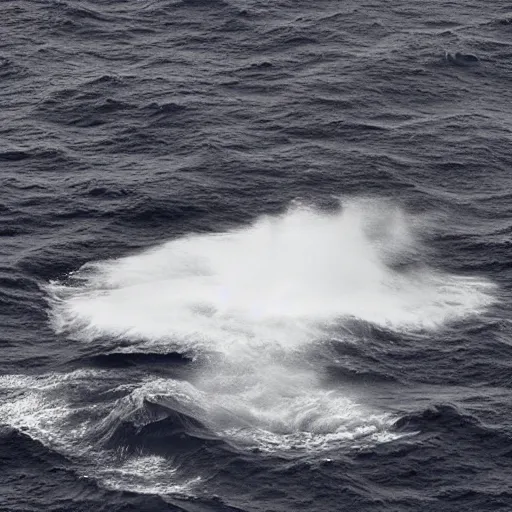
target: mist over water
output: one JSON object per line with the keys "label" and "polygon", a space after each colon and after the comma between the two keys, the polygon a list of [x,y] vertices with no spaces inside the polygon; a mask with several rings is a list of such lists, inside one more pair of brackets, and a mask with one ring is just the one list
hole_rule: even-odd
{"label": "mist over water", "polygon": [[174,345],[181,350],[204,350],[223,353],[230,357],[244,356],[264,344],[270,349],[294,350],[318,338],[333,324],[352,318],[395,329],[430,329],[480,311],[492,301],[491,284],[483,279],[451,275],[430,267],[422,259],[423,250],[416,231],[421,222],[387,202],[372,200],[353,200],[337,213],[326,213],[302,206],[293,208],[281,216],[263,218],[246,228],[218,234],[194,235],[174,240],[140,254],[119,259],[87,264],[63,283],[54,283],[49,287],[52,298],[52,322],[58,332],[64,331],[86,340],[105,335]]}
{"label": "mist over water", "polygon": [[[294,448],[315,449],[332,442],[347,442],[366,436],[370,442],[394,437],[387,430],[395,420],[385,412],[372,410],[339,389],[330,389],[325,380],[323,366],[329,358],[328,343],[364,343],[344,331],[345,322],[365,322],[394,330],[432,330],[483,311],[493,300],[493,285],[485,280],[448,274],[427,265],[421,240],[422,219],[409,214],[389,202],[366,199],[351,199],[336,211],[328,213],[297,204],[281,215],[261,218],[252,225],[225,233],[189,235],[138,254],[119,259],[87,264],[65,281],[49,285],[52,323],[57,332],[66,332],[78,341],[88,342],[98,338],[112,341],[111,350],[185,353],[201,360],[199,367],[186,381],[151,381],[136,391],[137,396],[174,404],[221,436],[265,450]],[[128,414],[123,401],[116,415]]]}

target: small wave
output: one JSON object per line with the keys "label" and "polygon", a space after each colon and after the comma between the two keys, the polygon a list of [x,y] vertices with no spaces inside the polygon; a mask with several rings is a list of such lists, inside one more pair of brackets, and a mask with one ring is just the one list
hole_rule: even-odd
{"label": "small wave", "polygon": [[423,432],[438,431],[452,431],[457,430],[462,431],[466,434],[478,435],[482,439],[491,437],[502,438],[510,444],[510,436],[502,432],[491,428],[483,424],[478,418],[471,414],[461,410],[454,404],[434,404],[426,409],[408,414],[396,421],[395,426],[396,430],[418,430]]}
{"label": "small wave", "polygon": [[120,368],[136,366],[159,366],[167,368],[171,365],[177,365],[185,364],[191,360],[178,352],[166,353],[125,352],[124,352],[110,352],[112,353],[100,354],[79,359],[80,363],[90,364],[96,367],[103,368]]}
{"label": "small wave", "polygon": [[[105,445],[111,448],[123,447],[130,452],[176,456],[183,451],[226,442],[242,450],[254,450],[273,453],[293,450],[297,453],[322,450],[335,445],[349,448],[354,441],[372,444],[391,424],[390,416],[373,412],[335,391],[299,387],[298,382],[304,385],[313,384],[311,375],[304,372],[300,375],[287,376],[287,383],[277,372],[282,372],[282,367],[277,367],[271,383],[269,375],[271,370],[265,369],[267,381],[261,384],[261,376],[229,375],[224,370],[218,379],[203,375],[193,386],[190,382],[167,379],[155,379],[143,384],[117,403],[114,409],[95,429]],[[170,439],[180,438],[179,448]],[[250,378],[256,381],[256,385],[250,385]]]}
{"label": "small wave", "polygon": [[[204,448],[208,444],[217,444],[223,442],[212,434],[196,419],[161,403],[144,399],[133,408],[126,408],[126,401],[119,402],[114,411],[102,422],[102,426],[108,426],[107,430],[102,437],[102,443],[105,448],[123,452],[123,454],[137,455],[148,454],[171,457],[175,459],[182,454],[189,456],[190,452]],[[131,402],[132,395],[127,400]]]}
{"label": "small wave", "polygon": [[18,161],[30,158],[30,154],[28,152],[21,150],[5,150],[7,151],[0,152],[0,161]]}
{"label": "small wave", "polygon": [[[176,433],[175,445],[182,443],[180,432],[188,431],[193,419],[188,426],[185,415],[156,407],[144,399],[136,407],[131,392],[137,385],[125,384],[122,374],[116,379],[112,371],[104,372],[97,370],[77,370],[70,373],[52,373],[34,377],[22,375],[0,375],[0,425],[7,425],[63,455],[67,456],[80,463],[77,470],[86,478],[92,477],[99,480],[106,488],[120,490],[138,490],[138,492],[183,493],[200,480],[199,476],[184,478],[178,475],[176,467],[169,460],[157,455],[140,455],[141,449],[146,445],[151,452],[151,439],[156,443]],[[87,398],[95,394],[103,399],[101,403],[91,403]],[[163,428],[157,420],[164,417],[172,417]],[[154,469],[153,473],[146,473],[150,466]],[[177,433],[180,418],[182,429]]]}

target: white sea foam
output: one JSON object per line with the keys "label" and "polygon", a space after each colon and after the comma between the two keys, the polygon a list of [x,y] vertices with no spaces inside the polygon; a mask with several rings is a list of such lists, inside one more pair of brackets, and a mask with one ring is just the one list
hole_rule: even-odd
{"label": "white sea foam", "polygon": [[[0,424],[8,425],[21,431],[51,448],[72,458],[81,460],[82,465],[78,472],[84,477],[98,478],[106,488],[129,490],[137,492],[169,494],[173,493],[186,494],[200,481],[200,477],[185,480],[177,475],[177,470],[170,461],[158,456],[129,456],[120,462],[117,457],[102,449],[102,444],[98,443],[96,434],[103,424],[111,418],[112,402],[107,401],[96,404],[83,405],[79,397],[72,395],[90,392],[94,387],[104,388],[110,377],[109,372],[97,370],[78,370],[68,373],[52,373],[39,376],[11,375],[0,376],[1,401],[0,406]],[[144,383],[132,384],[118,386],[113,390],[126,392],[135,389],[127,398],[137,394],[137,389],[144,389]],[[126,403],[126,399],[116,400],[118,410]]]}
{"label": "white sea foam", "polygon": [[163,457],[153,456],[142,456],[138,457],[134,456],[129,458],[122,464],[114,468],[110,467],[103,468],[99,470],[96,476],[101,478],[103,485],[109,489],[118,490],[125,490],[138,493],[147,494],[188,494],[194,486],[201,482],[201,476],[184,482],[177,474],[177,470],[168,460]]}
{"label": "white sea foam", "polygon": [[[87,428],[97,432],[128,417],[134,423],[145,399],[159,403],[194,418],[229,442],[265,451],[286,450],[315,451],[334,446],[358,446],[392,439],[397,435],[388,429],[395,419],[388,413],[364,406],[364,397],[350,396],[345,390],[324,385],[321,365],[315,357],[327,339],[340,339],[340,330],[346,320],[367,322],[394,330],[435,330],[450,322],[481,313],[493,300],[494,285],[483,279],[453,275],[427,265],[418,236],[422,221],[385,202],[359,200],[348,202],[340,212],[328,214],[298,206],[280,216],[263,218],[249,227],[220,234],[191,235],[132,256],[85,265],[65,281],[48,285],[52,324],[56,330],[84,343],[99,338],[113,350],[120,338],[138,351],[176,351],[198,354],[202,365],[187,382],[156,378],[135,384],[129,394],[117,401],[95,425],[87,424]],[[104,475],[111,482],[127,482],[134,488],[158,485],[153,478],[151,485],[140,475],[126,481],[125,473],[148,464],[159,466],[166,463],[147,459],[131,462]],[[39,426],[49,432],[67,427],[65,421],[58,423],[39,421]],[[43,410],[50,411],[61,403],[39,394]],[[18,407],[28,412],[35,405],[18,401]]]}
{"label": "white sea foam", "polygon": [[50,291],[53,298],[52,321],[57,331],[69,333],[81,339],[92,339],[105,336],[176,344],[182,349],[210,350],[223,353],[231,359],[263,345],[271,344],[289,350],[317,339],[326,327],[347,318],[354,318],[394,329],[432,329],[471,314],[478,314],[492,301],[490,284],[484,280],[447,274],[424,265],[402,272],[393,267],[419,251],[411,221],[403,211],[385,204],[366,201],[351,203],[340,213],[327,214],[304,208],[297,208],[281,216],[264,218],[250,227],[222,234],[191,236],[172,241],[146,252],[120,259],[84,265],[71,282],[51,284]]}

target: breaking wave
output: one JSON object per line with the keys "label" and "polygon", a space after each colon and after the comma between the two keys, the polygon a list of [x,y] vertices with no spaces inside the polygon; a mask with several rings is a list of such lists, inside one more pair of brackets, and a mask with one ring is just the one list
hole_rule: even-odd
{"label": "breaking wave", "polygon": [[281,216],[265,217],[248,227],[225,233],[190,235],[130,257],[88,264],[61,283],[51,283],[52,321],[56,330],[85,341],[97,338],[132,340],[134,346],[153,351],[189,352],[208,359],[184,393],[195,403],[203,403],[204,416],[213,429],[247,431],[248,425],[264,433],[290,435],[304,433],[374,432],[380,430],[385,418],[363,420],[372,415],[337,391],[324,388],[320,369],[311,365],[311,354],[322,341],[343,338],[343,322],[350,318],[394,329],[432,329],[471,314],[477,314],[492,301],[491,284],[484,280],[447,274],[427,266],[421,257],[424,250],[418,238],[421,220],[388,203],[372,200],[353,200],[333,214],[298,205]]}
{"label": "breaking wave", "polygon": [[[116,398],[104,407],[93,406],[94,414],[78,429],[70,427],[69,412],[57,414],[67,410],[62,397],[54,400],[44,378],[36,384],[37,389],[0,410],[12,417],[22,417],[36,402],[49,413],[32,414],[29,430],[43,432],[45,442],[59,436],[59,429],[68,429],[60,438],[79,451],[123,445],[124,461],[103,470],[109,485],[140,489],[145,486],[143,471],[135,478],[130,468],[154,464],[167,468],[158,440],[167,446],[179,446],[171,441],[177,434],[191,446],[220,442],[261,453],[285,452],[308,453],[335,446],[358,446],[388,441],[405,434],[394,429],[395,415],[364,405],[364,396],[329,383],[325,373],[330,343],[359,342],[346,326],[355,321],[373,324],[393,330],[427,331],[481,312],[493,301],[493,284],[482,279],[453,275],[429,266],[420,239],[423,221],[390,204],[373,200],[352,200],[337,212],[327,213],[299,205],[279,216],[262,218],[249,227],[218,234],[199,234],[176,239],[144,252],[119,259],[89,263],[63,281],[48,284],[51,321],[56,331],[84,343],[100,339],[106,353],[118,352],[190,354],[196,360],[185,380],[150,376],[112,394]],[[81,384],[71,375],[53,376],[50,382]]]}

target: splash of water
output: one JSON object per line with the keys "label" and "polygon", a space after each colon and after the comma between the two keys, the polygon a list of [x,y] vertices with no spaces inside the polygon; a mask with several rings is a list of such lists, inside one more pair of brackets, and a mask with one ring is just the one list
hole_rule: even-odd
{"label": "splash of water", "polygon": [[67,332],[86,340],[106,336],[159,342],[174,343],[183,349],[220,351],[233,360],[250,347],[272,344],[287,350],[309,343],[317,336],[321,327],[347,318],[354,318],[394,329],[430,329],[471,314],[478,314],[492,301],[489,283],[483,280],[450,275],[422,265],[400,271],[400,264],[421,252],[408,216],[397,208],[378,202],[354,201],[336,214],[326,214],[307,208],[296,208],[281,216],[264,218],[247,228],[221,234],[191,236],[172,241],[144,253],[116,260],[87,264],[65,284],[53,283],[49,289],[53,298],[52,322],[58,332]]}
{"label": "splash of water", "polygon": [[[348,203],[340,212],[326,214],[307,207],[295,207],[283,215],[263,218],[249,227],[220,234],[194,235],[174,240],[153,249],[124,258],[87,264],[66,280],[48,284],[51,321],[56,331],[82,342],[100,339],[106,351],[180,352],[196,354],[200,362],[186,382],[149,376],[128,383],[108,372],[91,370],[35,377],[1,376],[0,389],[6,395],[0,408],[0,419],[65,453],[85,458],[94,468],[93,474],[109,487],[151,492],[183,492],[198,481],[195,476],[182,483],[170,460],[151,454],[132,454],[120,461],[103,449],[105,438],[126,422],[138,428],[153,420],[146,407],[153,403],[163,416],[168,410],[195,420],[210,432],[241,448],[257,448],[262,452],[310,453],[341,446],[358,446],[391,440],[399,435],[391,427],[395,419],[387,413],[363,405],[361,399],[331,385],[323,378],[323,366],[329,355],[324,342],[343,339],[344,322],[364,321],[396,330],[429,330],[483,311],[493,300],[493,285],[485,280],[448,274],[425,264],[424,249],[416,237],[422,222],[386,202],[357,200]],[[80,393],[90,394],[91,389],[107,391],[104,404],[82,405]]]}
{"label": "splash of water", "polygon": [[87,264],[64,283],[51,283],[52,322],[56,330],[85,341],[99,338],[131,340],[136,350],[191,352],[211,357],[189,386],[171,382],[143,389],[144,396],[179,394],[195,404],[194,415],[215,431],[240,439],[250,438],[263,445],[298,443],[311,444],[311,434],[347,439],[382,432],[391,420],[387,415],[370,411],[343,395],[339,390],[325,389],[321,383],[321,370],[309,364],[309,355],[321,341],[334,336],[346,319],[355,319],[399,330],[436,329],[445,323],[481,312],[492,300],[492,285],[484,280],[452,275],[431,268],[421,261],[422,248],[416,236],[417,220],[390,204],[377,201],[359,200],[348,203],[341,211],[328,214],[305,207],[294,207],[282,216],[265,217],[249,227],[221,234],[195,235],[174,240],[146,252],[120,259]]}

